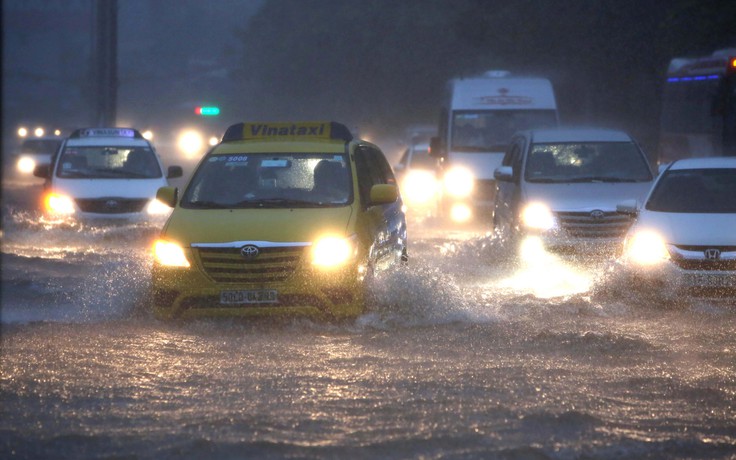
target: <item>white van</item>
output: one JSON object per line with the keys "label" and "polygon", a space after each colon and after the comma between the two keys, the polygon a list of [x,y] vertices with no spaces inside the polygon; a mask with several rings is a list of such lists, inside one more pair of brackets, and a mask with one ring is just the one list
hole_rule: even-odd
{"label": "white van", "polygon": [[136,130],[127,128],[90,128],[76,130],[69,138],[65,139],[49,166],[41,165],[34,170],[34,176],[46,178],[43,208],[45,212],[56,217],[73,217],[79,219],[138,219],[169,214],[170,208],[155,200],[156,192],[160,187],[168,185],[167,179],[182,176],[182,167],[170,166],[165,177],[161,161],[152,144]]}
{"label": "white van", "polygon": [[479,77],[450,80],[445,104],[442,110],[438,137],[432,139],[431,153],[441,159],[444,186],[440,209],[442,214],[456,221],[467,220],[480,211],[492,211],[495,192],[494,170],[500,165],[511,138],[515,132],[528,129],[554,127],[560,124],[554,92],[549,80],[541,78],[513,77],[507,72],[489,72]]}

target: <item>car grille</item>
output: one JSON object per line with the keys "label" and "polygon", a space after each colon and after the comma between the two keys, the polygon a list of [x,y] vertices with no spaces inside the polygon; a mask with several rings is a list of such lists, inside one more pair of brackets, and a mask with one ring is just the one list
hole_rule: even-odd
{"label": "car grille", "polygon": [[[697,271],[736,271],[736,247],[732,246],[708,246],[676,245],[670,249],[671,261],[684,270]],[[710,259],[706,257],[706,250],[719,250],[719,258],[715,259]],[[690,253],[685,256],[684,252]],[[697,258],[692,256],[697,254]]]}
{"label": "car grille", "polygon": [[562,228],[569,236],[579,238],[623,238],[633,221],[631,217],[615,212],[607,212],[599,213],[594,216],[589,212],[560,212],[555,213]]}
{"label": "car grille", "polygon": [[81,199],[76,199],[75,202],[82,212],[105,214],[112,214],[135,213],[141,212],[148,203],[150,199],[111,198]]}
{"label": "car grille", "polygon": [[240,252],[240,248],[205,248],[201,247],[196,249],[201,265],[208,276],[218,283],[262,283],[281,282],[287,280],[295,271],[305,251],[306,247],[260,247],[258,257],[254,259],[245,259]]}

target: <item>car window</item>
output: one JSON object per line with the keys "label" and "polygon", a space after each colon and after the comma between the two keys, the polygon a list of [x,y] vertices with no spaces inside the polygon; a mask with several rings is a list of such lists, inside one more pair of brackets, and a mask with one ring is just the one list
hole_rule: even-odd
{"label": "car window", "polygon": [[532,182],[636,182],[652,180],[652,174],[642,152],[634,142],[575,142],[573,143],[537,143],[532,146],[526,160],[524,176],[527,181]]}
{"label": "car window", "polygon": [[661,177],[646,204],[645,208],[653,211],[679,213],[736,213],[736,169],[727,169],[669,170]]}
{"label": "car window", "polygon": [[411,169],[426,169],[433,170],[437,167],[436,159],[430,156],[428,149],[415,149],[411,158]]}
{"label": "car window", "polygon": [[182,198],[182,206],[192,208],[245,208],[264,207],[277,208],[342,206],[352,202],[352,183],[349,165],[345,154],[311,153],[242,154],[211,155],[203,162],[195,173]]}
{"label": "car window", "polygon": [[146,179],[162,177],[162,172],[154,153],[149,147],[137,146],[71,146],[67,145],[62,152],[58,162],[57,170],[57,176],[61,178],[128,179]]}
{"label": "car window", "polygon": [[362,203],[366,204],[370,202],[370,190],[373,185],[382,184],[395,184],[396,182],[393,173],[384,156],[380,151],[366,146],[361,146],[356,149],[355,157],[358,176],[359,188]]}

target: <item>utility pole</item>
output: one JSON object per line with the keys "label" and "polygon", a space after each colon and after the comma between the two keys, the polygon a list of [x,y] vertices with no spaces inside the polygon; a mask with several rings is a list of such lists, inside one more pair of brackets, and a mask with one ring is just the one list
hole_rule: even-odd
{"label": "utility pole", "polygon": [[96,120],[98,127],[115,126],[116,122],[118,80],[117,57],[117,19],[118,9],[117,0],[91,0],[96,10],[95,67],[96,89]]}

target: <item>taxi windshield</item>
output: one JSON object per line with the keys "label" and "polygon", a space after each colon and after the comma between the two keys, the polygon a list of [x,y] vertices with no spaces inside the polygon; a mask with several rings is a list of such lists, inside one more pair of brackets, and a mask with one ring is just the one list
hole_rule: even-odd
{"label": "taxi windshield", "polygon": [[646,209],[659,212],[715,214],[720,213],[736,213],[736,169],[725,169],[718,169],[670,170],[664,174],[657,184],[646,204]]}
{"label": "taxi windshield", "polygon": [[64,150],[58,163],[57,176],[61,178],[128,179],[146,179],[162,177],[162,172],[154,153],[149,147],[113,146],[67,146]]}
{"label": "taxi windshield", "polygon": [[346,156],[342,154],[305,153],[261,154],[244,153],[240,154],[212,154],[202,162],[183,196],[181,205],[186,208],[220,209],[225,208],[275,208],[330,207],[343,206],[352,202],[353,198],[351,175]]}
{"label": "taxi windshield", "polygon": [[609,182],[643,182],[652,180],[652,174],[642,153],[634,142],[572,142],[564,143],[534,144],[527,158],[525,170],[525,179],[529,182],[545,183],[558,182],[562,183]]}

